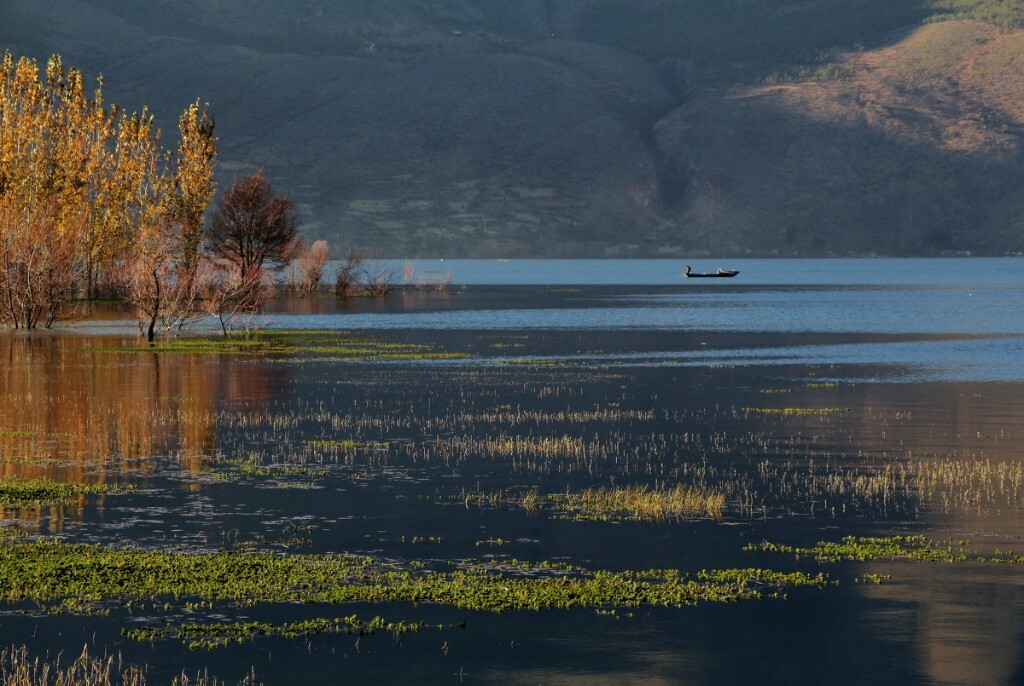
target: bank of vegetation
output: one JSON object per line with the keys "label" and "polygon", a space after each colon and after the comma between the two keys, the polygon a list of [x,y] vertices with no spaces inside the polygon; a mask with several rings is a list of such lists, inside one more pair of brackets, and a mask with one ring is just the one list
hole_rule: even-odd
{"label": "bank of vegetation", "polygon": [[[50,58],[43,69],[35,60],[4,52],[0,62],[0,323],[18,329],[48,328],[72,316],[78,299],[107,294],[129,302],[148,341],[162,331],[182,328],[201,318],[215,316],[223,332],[248,321],[273,291],[274,275],[295,261],[288,287],[304,295],[320,290],[330,251],[323,240],[306,247],[299,236],[294,202],[288,195],[276,192],[262,171],[236,178],[220,198],[208,227],[205,220],[216,191],[214,175],[218,151],[213,116],[198,100],[188,106],[178,119],[178,141],[174,150],[164,147],[153,115],[147,110],[129,113],[104,99],[102,77],[90,88],[79,69],[65,66],[59,54]],[[337,274],[335,289],[341,296],[361,292],[382,296],[395,287],[396,276],[351,252]],[[408,283],[424,285],[407,272]]]}
{"label": "bank of vegetation", "polygon": [[140,309],[163,313],[174,282],[180,289],[198,267],[204,214],[213,194],[215,147],[212,118],[198,102],[189,105],[179,119],[180,142],[175,152],[161,147],[153,116],[145,109],[130,114],[104,100],[102,78],[91,92],[78,68],[65,68],[59,56],[52,56],[42,71],[33,59],[15,59],[8,51],[0,64],[0,247],[0,321],[16,328],[49,327],[66,315],[66,302],[75,291],[95,293],[101,284],[115,284]]}

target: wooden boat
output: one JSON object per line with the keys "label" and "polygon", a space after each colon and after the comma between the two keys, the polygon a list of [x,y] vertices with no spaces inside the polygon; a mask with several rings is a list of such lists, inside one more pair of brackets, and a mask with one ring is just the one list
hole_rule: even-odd
{"label": "wooden boat", "polygon": [[690,265],[686,265],[685,272],[685,277],[714,278],[726,278],[733,277],[739,274],[739,270],[734,270],[719,268],[715,273],[698,273],[692,271]]}

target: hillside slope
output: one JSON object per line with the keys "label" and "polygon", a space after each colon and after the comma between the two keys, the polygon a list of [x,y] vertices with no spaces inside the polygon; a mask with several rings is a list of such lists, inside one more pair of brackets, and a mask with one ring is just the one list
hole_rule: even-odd
{"label": "hillside slope", "polygon": [[675,222],[687,232],[687,242],[706,245],[711,250],[729,250],[738,244],[760,253],[876,252],[894,254],[930,254],[941,251],[970,251],[990,254],[1024,249],[1024,163],[1020,152],[1024,122],[1024,34],[974,22],[942,22],[914,29],[887,48],[845,56],[843,80],[731,89],[703,97],[672,112],[656,125],[656,140],[675,180],[664,189],[672,196]]}
{"label": "hillside slope", "polygon": [[579,256],[729,254],[927,254],[958,249],[992,254],[1022,250],[1021,117],[1024,110],[1024,33],[966,19],[930,24],[919,0],[834,0],[826,10],[814,3],[665,0],[366,0],[326,1],[156,0],[143,4],[106,0],[7,0],[0,28],[0,47],[42,59],[56,51],[91,74],[104,73],[108,98],[130,109],[149,104],[167,130],[185,105],[198,97],[212,104],[221,141],[221,184],[242,171],[265,167],[277,187],[297,198],[308,237],[328,239],[337,251],[354,244],[373,254],[401,256]]}

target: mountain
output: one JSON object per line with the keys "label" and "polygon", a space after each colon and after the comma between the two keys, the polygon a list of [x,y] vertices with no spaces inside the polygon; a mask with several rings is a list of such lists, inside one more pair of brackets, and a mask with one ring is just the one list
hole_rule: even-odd
{"label": "mountain", "polygon": [[172,131],[178,113],[197,98],[210,102],[220,140],[220,183],[257,168],[297,201],[307,238],[326,238],[337,253],[353,245],[372,255],[453,257],[906,254],[957,252],[999,254],[1024,250],[1024,163],[1021,138],[1024,110],[1024,0],[289,0],[152,0],[142,4],[113,0],[6,0],[0,19],[0,48],[42,59],[55,52],[93,76],[103,73],[107,99],[133,110],[148,104],[165,130]]}

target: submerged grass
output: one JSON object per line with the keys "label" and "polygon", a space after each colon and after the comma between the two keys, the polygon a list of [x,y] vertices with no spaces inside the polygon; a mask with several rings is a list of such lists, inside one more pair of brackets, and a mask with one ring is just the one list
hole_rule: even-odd
{"label": "submerged grass", "polygon": [[793,416],[826,416],[849,411],[848,408],[831,407],[819,408],[797,407],[772,408],[764,407],[745,407],[740,410],[743,414],[752,415],[767,415],[784,416],[788,417]]}
{"label": "submerged grass", "polygon": [[168,339],[160,339],[151,344],[132,339],[124,342],[119,348],[97,348],[96,352],[143,353],[159,353],[237,355],[263,355],[288,354],[296,351],[294,347],[258,336],[244,337],[187,337]]}
{"label": "submerged grass", "polygon": [[370,337],[354,337],[347,334],[321,331],[262,330],[245,337],[221,337],[203,336],[163,339],[150,344],[136,340],[126,341],[121,347],[110,349],[96,349],[103,352],[200,354],[205,355],[239,355],[266,356],[279,361],[283,358],[301,357],[305,361],[411,361],[457,359],[469,357],[467,353],[439,351],[428,345],[392,342]]}
{"label": "submerged grass", "polygon": [[[1024,463],[1019,458],[991,459],[976,451],[947,457],[911,448],[916,429],[909,411],[868,412],[801,405],[764,410],[743,407],[685,410],[641,406],[631,398],[575,401],[576,386],[546,372],[526,379],[512,394],[503,375],[430,370],[416,380],[427,401],[412,404],[394,377],[363,377],[325,388],[315,401],[290,399],[287,408],[262,411],[220,411],[203,417],[218,428],[223,453],[235,456],[253,454],[252,435],[274,436],[276,451],[260,456],[258,469],[274,464],[362,467],[388,478],[432,465],[467,465],[485,461],[516,475],[559,476],[561,482],[585,485],[611,482],[687,484],[724,495],[724,505],[709,509],[743,517],[806,514],[836,518],[903,515],[955,509],[1024,513]],[[381,391],[379,398],[349,397],[360,383]],[[555,506],[539,495],[540,505]],[[467,384],[453,391],[450,383]]]}
{"label": "submerged grass", "polygon": [[969,541],[963,540],[947,543],[936,542],[923,535],[915,536],[869,537],[845,537],[839,542],[820,542],[809,549],[778,544],[767,541],[746,546],[745,550],[761,551],[790,554],[800,557],[810,557],[821,563],[831,563],[847,561],[890,561],[905,560],[921,562],[938,562],[957,563],[968,562],[1002,564],[1024,564],[1024,557],[1009,551],[997,551],[990,557],[982,556],[967,549]]}
{"label": "submerged grass", "polygon": [[64,503],[83,495],[116,493],[124,491],[120,487],[101,484],[89,484],[69,482],[61,482],[43,479],[2,478],[0,482],[0,507],[9,508],[27,508],[32,509],[44,506]]}

